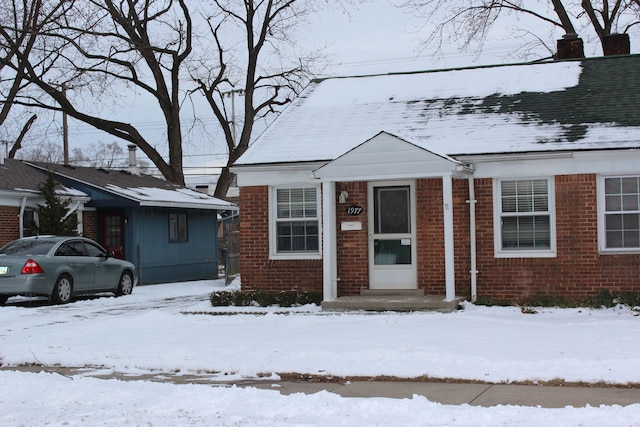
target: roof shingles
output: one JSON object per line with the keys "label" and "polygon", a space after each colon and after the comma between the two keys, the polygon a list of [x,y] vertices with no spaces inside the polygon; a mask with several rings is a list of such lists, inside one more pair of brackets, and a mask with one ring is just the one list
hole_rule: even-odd
{"label": "roof shingles", "polygon": [[629,55],[534,64],[524,64],[427,72],[326,79],[313,82],[302,93],[253,144],[235,165],[309,161],[325,161],[334,159],[381,131],[398,134],[426,149],[450,155],[593,149],[634,148],[640,147],[640,99],[635,90],[640,83],[640,55]]}

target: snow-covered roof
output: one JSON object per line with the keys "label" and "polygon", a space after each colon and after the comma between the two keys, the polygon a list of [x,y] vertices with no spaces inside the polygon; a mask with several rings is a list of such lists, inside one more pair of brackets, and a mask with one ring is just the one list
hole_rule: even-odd
{"label": "snow-covered roof", "polygon": [[382,131],[398,135],[427,150],[449,156],[570,150],[583,150],[640,147],[640,99],[636,96],[640,73],[640,55],[620,56],[540,63],[444,70],[438,71],[335,78],[313,81],[250,147],[235,165],[322,161],[335,159]]}
{"label": "snow-covered roof", "polygon": [[104,189],[117,195],[138,201],[141,206],[172,207],[184,206],[214,209],[236,209],[235,205],[231,203],[188,188],[178,187],[174,189],[169,189],[153,187],[138,187],[122,188],[111,184],[107,184]]}
{"label": "snow-covered roof", "polygon": [[60,178],[65,178],[77,183],[133,201],[142,206],[194,208],[195,209],[206,209],[237,210],[237,205],[208,195],[149,175],[140,175],[118,170],[108,170],[92,168],[39,163],[32,163],[32,165],[42,170],[54,172]]}

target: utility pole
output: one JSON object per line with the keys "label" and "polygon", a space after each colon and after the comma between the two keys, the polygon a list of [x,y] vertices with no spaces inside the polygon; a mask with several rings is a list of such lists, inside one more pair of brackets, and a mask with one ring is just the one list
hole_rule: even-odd
{"label": "utility pole", "polygon": [[[69,137],[68,132],[67,113],[63,108],[62,115],[62,120],[63,142],[63,153],[64,165],[69,165]],[[62,82],[61,89],[64,98],[66,98],[66,84]]]}
{"label": "utility pole", "polygon": [[234,89],[227,92],[223,92],[223,95],[231,98],[231,128],[234,146],[237,140],[236,130],[235,113],[235,95],[237,94],[240,96],[244,95],[245,92],[244,89]]}

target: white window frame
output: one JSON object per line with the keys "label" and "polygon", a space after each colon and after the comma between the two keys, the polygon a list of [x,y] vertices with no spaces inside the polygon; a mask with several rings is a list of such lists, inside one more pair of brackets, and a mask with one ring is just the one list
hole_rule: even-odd
{"label": "white window frame", "polygon": [[[322,216],[321,191],[319,185],[309,184],[293,184],[291,185],[285,185],[271,186],[269,193],[269,235],[270,259],[322,259]],[[306,221],[312,220],[318,221],[318,248],[317,252],[293,252],[279,253],[277,250],[277,190],[286,189],[297,189],[300,188],[313,188],[316,192],[316,206],[317,218],[305,218]]]}
{"label": "white window frame", "polygon": [[[555,203],[555,183],[553,177],[546,176],[542,177],[515,177],[493,178],[493,204],[494,234],[494,256],[497,258],[553,258],[557,256],[556,249],[556,226]],[[522,181],[525,180],[547,180],[549,225],[550,229],[550,247],[543,249],[503,249],[502,234],[502,182],[515,181]]]}
{"label": "white window frame", "polygon": [[626,248],[607,248],[606,227],[606,222],[605,218],[606,214],[605,181],[606,178],[636,178],[640,176],[640,172],[635,174],[613,175],[598,175],[597,180],[597,200],[598,222],[598,239],[599,253],[605,254],[640,253],[640,247]]}

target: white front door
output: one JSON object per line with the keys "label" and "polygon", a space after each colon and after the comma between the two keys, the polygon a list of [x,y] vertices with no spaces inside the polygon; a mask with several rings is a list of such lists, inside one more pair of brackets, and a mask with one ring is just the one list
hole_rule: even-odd
{"label": "white front door", "polygon": [[393,181],[381,183],[369,183],[368,188],[369,254],[369,289],[417,289],[415,221],[415,181]]}

